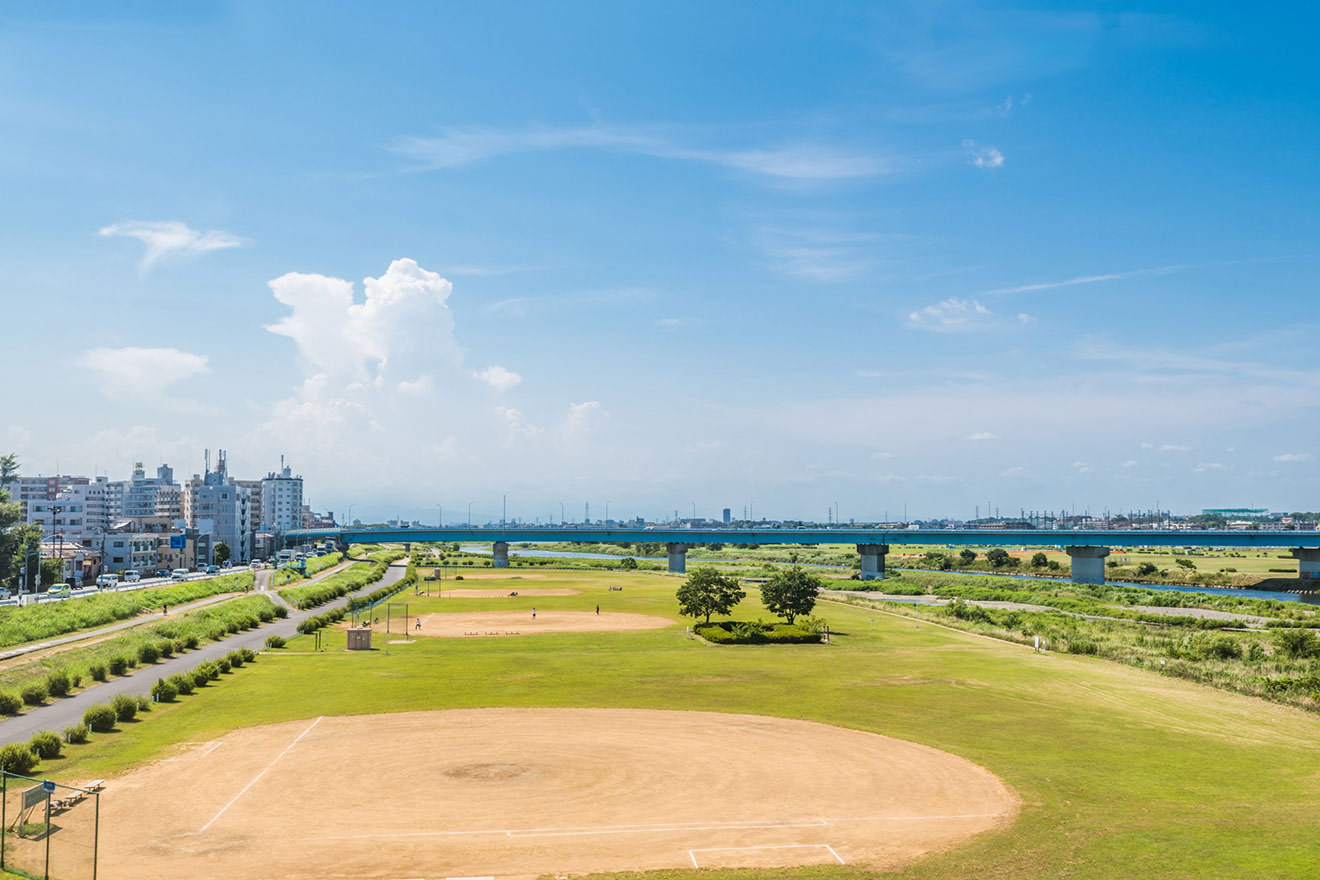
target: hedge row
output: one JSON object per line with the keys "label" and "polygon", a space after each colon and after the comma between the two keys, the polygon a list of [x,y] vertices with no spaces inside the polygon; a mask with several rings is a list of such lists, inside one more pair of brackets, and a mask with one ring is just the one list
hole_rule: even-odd
{"label": "hedge row", "polygon": [[322,628],[339,622],[352,611],[370,607],[387,598],[405,589],[416,582],[417,574],[415,566],[410,562],[404,577],[396,583],[380,588],[365,596],[350,598],[345,606],[302,621],[296,630],[301,634],[310,634]]}
{"label": "hedge row", "polygon": [[280,595],[300,610],[313,608],[360,589],[381,579],[391,562],[403,556],[402,551],[386,551],[370,556],[371,561],[356,564],[315,584],[281,590]]}
{"label": "hedge row", "polygon": [[696,624],[693,628],[695,633],[710,642],[720,644],[795,644],[818,643],[822,640],[820,633],[809,631],[798,626],[781,623],[768,624],[757,622],[731,621]]}

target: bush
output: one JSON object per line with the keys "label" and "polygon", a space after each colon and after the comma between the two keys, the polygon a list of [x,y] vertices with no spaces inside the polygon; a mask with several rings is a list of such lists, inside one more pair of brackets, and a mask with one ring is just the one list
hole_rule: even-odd
{"label": "bush", "polygon": [[82,675],[76,673],[70,676],[71,689],[76,689],[82,685]]}
{"label": "bush", "polygon": [[693,631],[708,641],[719,644],[785,644],[820,643],[820,632],[809,632],[798,626],[780,623],[773,624],[753,623],[737,621],[723,621],[708,623],[699,623],[693,626]]}
{"label": "bush", "polygon": [[136,697],[137,708],[139,712],[149,712],[152,708],[152,699],[148,696],[142,695]]}
{"label": "bush", "polygon": [[90,666],[89,673],[93,680],[100,682],[106,681],[107,677],[107,665],[100,663],[95,663]]}
{"label": "bush", "polygon": [[261,621],[265,623],[273,622],[275,619],[275,612],[273,608],[268,608],[266,609],[261,609],[258,615]]}
{"label": "bush", "polygon": [[61,737],[54,732],[44,731],[33,735],[29,743],[30,750],[40,759],[52,759],[58,757],[62,750],[63,743]]}
{"label": "bush", "polygon": [[109,704],[102,704],[88,708],[83,717],[83,722],[91,731],[100,733],[112,731],[117,720],[117,714],[115,708]]}
{"label": "bush", "polygon": [[159,702],[172,702],[178,697],[178,689],[169,679],[159,679],[151,688],[151,694],[154,699]]}
{"label": "bush", "polygon": [[0,747],[0,770],[21,775],[29,775],[37,763],[37,758],[27,745],[12,743]]}
{"label": "bush", "polygon": [[211,678],[209,668],[204,664],[194,669],[188,674],[192,681],[194,688],[201,688],[207,686]]}
{"label": "bush", "polygon": [[169,677],[168,682],[175,688],[177,695],[189,695],[193,693],[194,689],[194,684],[191,676],[177,673]]}
{"label": "bush", "polygon": [[1047,567],[1049,560],[1045,553],[1041,552],[1035,552],[1030,560],[1030,567],[1039,569]]}
{"label": "bush", "polygon": [[1263,661],[1266,657],[1266,653],[1262,645],[1256,641],[1252,641],[1247,651],[1246,656],[1248,661],[1255,662]]}
{"label": "bush", "polygon": [[46,680],[46,689],[51,696],[61,697],[67,696],[73,686],[70,678],[68,674],[61,670],[56,670],[49,675]]}
{"label": "bush", "polygon": [[187,643],[182,639],[175,639],[172,643],[172,649],[175,654],[183,654],[187,649]]}
{"label": "bush", "polygon": [[110,705],[115,714],[118,721],[127,722],[134,719],[138,710],[138,702],[136,698],[126,694],[119,694],[114,697]]}
{"label": "bush", "polygon": [[1068,641],[1068,653],[1072,654],[1089,655],[1095,655],[1099,653],[1099,647],[1096,642],[1088,639],[1074,639]]}
{"label": "bush", "polygon": [[89,737],[89,730],[86,724],[80,723],[67,728],[63,732],[63,736],[66,742],[70,744],[83,744],[87,742]]}
{"label": "bush", "polygon": [[20,699],[11,693],[0,693],[0,714],[10,716],[18,714],[22,709],[22,703]]}
{"label": "bush", "polygon": [[160,656],[157,646],[150,643],[139,646],[137,653],[138,660],[144,665],[151,665],[158,661]]}
{"label": "bush", "polygon": [[1243,652],[1241,645],[1236,639],[1227,635],[1220,635],[1211,640],[1208,647],[1208,655],[1220,660],[1241,659]]}
{"label": "bush", "polygon": [[255,661],[257,653],[246,647],[238,649],[238,654],[242,657],[244,661],[249,663]]}
{"label": "bush", "polygon": [[164,640],[158,643],[157,648],[160,657],[168,659],[174,654],[174,646],[172,642],[168,640]]}
{"label": "bush", "polygon": [[[121,655],[117,655],[109,659],[108,665],[110,673],[117,676],[122,676],[126,674],[129,667],[127,658]],[[103,678],[97,680],[105,680]]]}
{"label": "bush", "polygon": [[267,648],[277,649],[282,648],[286,645],[287,642],[285,638],[281,636],[272,634],[273,635],[268,636],[265,642]]}
{"label": "bush", "polygon": [[230,672],[231,668],[231,664],[228,657],[221,657],[213,661],[220,674],[226,674]]}
{"label": "bush", "polygon": [[38,706],[44,704],[48,695],[46,688],[43,684],[32,684],[25,687],[21,690],[21,697],[24,703],[30,706]]}
{"label": "bush", "polygon": [[1137,576],[1149,576],[1157,574],[1159,570],[1155,564],[1148,562],[1141,562],[1137,568]]}
{"label": "bush", "polygon": [[184,637],[184,645],[187,650],[194,650],[198,647],[200,642],[198,636],[190,634]]}
{"label": "bush", "polygon": [[1276,649],[1290,659],[1302,659],[1320,656],[1320,639],[1310,629],[1290,628],[1275,629],[1273,636]]}
{"label": "bush", "polygon": [[238,668],[242,666],[244,662],[243,656],[237,651],[233,651],[226,655],[224,659],[230,664],[231,668]]}

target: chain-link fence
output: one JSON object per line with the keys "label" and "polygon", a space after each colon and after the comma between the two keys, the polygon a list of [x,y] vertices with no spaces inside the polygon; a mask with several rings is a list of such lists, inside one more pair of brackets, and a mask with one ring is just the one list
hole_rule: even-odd
{"label": "chain-link fence", "polygon": [[0,776],[0,820],[3,830],[3,842],[0,846],[0,869],[44,880],[95,880],[99,826],[99,781],[87,783],[80,787],[3,772]]}

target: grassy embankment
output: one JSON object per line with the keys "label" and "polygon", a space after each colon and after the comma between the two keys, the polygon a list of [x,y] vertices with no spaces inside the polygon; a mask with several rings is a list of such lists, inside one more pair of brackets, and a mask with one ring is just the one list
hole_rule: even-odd
{"label": "grassy embankment", "polygon": [[290,566],[274,572],[272,579],[272,585],[277,589],[304,579],[310,578],[343,562],[345,557],[340,553],[333,553],[318,557],[313,557],[306,560],[305,570]]}
{"label": "grassy embankment", "polygon": [[[1088,656],[1038,655],[1016,646],[842,605],[821,606],[834,634],[833,645],[714,647],[684,638],[673,596],[678,579],[638,574],[554,574],[534,579],[512,573],[508,579],[479,581],[482,588],[574,587],[583,594],[492,599],[416,598],[409,612],[537,608],[593,609],[658,614],[675,619],[675,627],[644,632],[552,635],[469,640],[421,639],[390,653],[274,653],[224,687],[157,710],[111,737],[97,737],[46,768],[56,778],[107,776],[163,754],[174,742],[207,740],[239,727],[323,715],[489,706],[635,707],[749,713],[809,719],[913,740],[963,756],[999,774],[1023,799],[1017,823],[921,861],[895,875],[910,880],[974,876],[1001,878],[1308,877],[1320,874],[1314,855],[1314,817],[1320,806],[1315,767],[1320,754],[1320,717]],[[874,876],[862,865],[792,870],[670,870],[644,875],[652,880],[814,878],[837,880]],[[768,617],[752,590],[736,618]],[[718,756],[694,756],[696,772]]]}
{"label": "grassy embankment", "polygon": [[302,609],[315,607],[375,582],[383,576],[390,563],[405,556],[403,550],[381,550],[367,555],[368,562],[359,562],[314,584],[280,590],[279,595],[296,607]]}

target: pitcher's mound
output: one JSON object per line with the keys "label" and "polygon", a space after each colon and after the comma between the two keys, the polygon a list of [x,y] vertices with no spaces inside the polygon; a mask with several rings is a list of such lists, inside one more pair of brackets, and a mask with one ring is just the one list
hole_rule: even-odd
{"label": "pitcher's mound", "polygon": [[[477,709],[309,719],[236,731],[205,748],[188,750],[110,782],[100,810],[103,876],[155,880],[229,880],[236,877],[327,878],[428,878],[493,876],[503,879],[596,872],[861,863],[888,870],[1013,820],[1018,800],[994,775],[964,759],[911,742],[809,722],[747,715],[623,709]],[[363,755],[398,755],[394,776],[362,764]],[[160,810],[161,792],[176,792],[168,810]]]}
{"label": "pitcher's mound", "polygon": [[451,637],[501,635],[527,635],[547,633],[570,633],[632,631],[662,628],[674,625],[675,621],[657,616],[632,613],[542,610],[533,617],[530,611],[482,611],[434,613],[421,616],[422,628],[409,631],[413,635]]}

